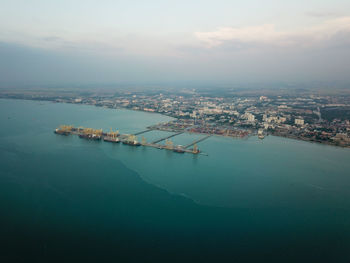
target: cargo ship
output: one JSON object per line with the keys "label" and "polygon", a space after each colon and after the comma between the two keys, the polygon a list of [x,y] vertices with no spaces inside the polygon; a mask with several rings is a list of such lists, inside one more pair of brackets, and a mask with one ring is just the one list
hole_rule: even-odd
{"label": "cargo ship", "polygon": [[102,129],[98,130],[89,128],[83,128],[81,133],[78,135],[80,139],[81,138],[91,140],[101,140],[102,138],[103,133]]}
{"label": "cargo ship", "polygon": [[174,152],[179,153],[185,153],[185,152],[181,145],[176,146],[173,150]]}
{"label": "cargo ship", "polygon": [[118,143],[120,142],[120,139],[117,137],[104,136],[103,139],[103,140],[107,142]]}
{"label": "cargo ship", "polygon": [[98,141],[96,140],[101,140],[101,136],[100,135],[92,134],[79,134],[79,138],[81,138],[90,140],[94,140]]}
{"label": "cargo ship", "polygon": [[135,135],[128,135],[127,139],[123,140],[122,143],[127,145],[134,146],[141,146],[141,143],[138,142]]}
{"label": "cargo ship", "polygon": [[69,131],[67,131],[59,129],[55,129],[54,133],[57,134],[67,136],[71,134]]}
{"label": "cargo ship", "polygon": [[119,136],[119,132],[117,130],[115,131],[112,130],[112,128],[110,128],[110,132],[105,134],[104,135],[103,140],[107,142],[118,143],[120,142]]}
{"label": "cargo ship", "polygon": [[66,125],[63,125],[59,126],[59,128],[56,128],[54,132],[56,134],[63,135],[67,136],[71,134],[73,129],[73,126]]}
{"label": "cargo ship", "polygon": [[124,144],[132,146],[141,146],[141,143],[140,143],[136,141],[132,141],[126,140],[127,141],[123,141],[123,145]]}

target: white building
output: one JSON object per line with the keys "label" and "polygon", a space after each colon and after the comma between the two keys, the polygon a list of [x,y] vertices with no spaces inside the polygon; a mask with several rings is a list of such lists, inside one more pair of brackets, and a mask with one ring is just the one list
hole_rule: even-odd
{"label": "white building", "polygon": [[269,123],[277,123],[278,121],[278,117],[276,116],[269,116],[271,117],[266,117],[265,121]]}
{"label": "white building", "polygon": [[245,114],[248,121],[250,122],[254,122],[255,120],[255,116],[254,115],[250,113],[247,113]]}
{"label": "white building", "polygon": [[295,119],[295,124],[298,125],[304,125],[304,120],[299,118],[300,119]]}

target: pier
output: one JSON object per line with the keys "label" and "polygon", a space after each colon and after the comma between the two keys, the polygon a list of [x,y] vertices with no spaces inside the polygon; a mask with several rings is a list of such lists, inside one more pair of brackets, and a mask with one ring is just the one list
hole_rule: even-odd
{"label": "pier", "polygon": [[139,135],[152,131],[152,129],[146,129],[148,130],[141,131],[134,134],[135,136]]}
{"label": "pier", "polygon": [[153,142],[152,143],[152,144],[156,144],[160,142],[176,136],[181,134],[184,132],[180,132],[173,134],[163,138],[157,140]]}
{"label": "pier", "polygon": [[198,143],[207,139],[213,135],[208,135],[204,137],[194,141],[194,142],[191,143],[183,147],[185,149],[186,149]]}
{"label": "pier", "polygon": [[[183,131],[175,133],[165,137],[156,140],[148,144],[143,137],[142,142],[137,142],[136,136],[153,130],[149,129],[133,134],[120,134],[116,131],[105,132],[101,129],[96,129],[80,127],[75,127],[66,125],[62,125],[54,131],[57,134],[66,136],[73,135],[77,135],[81,138],[89,140],[101,141],[105,141],[117,143],[121,142],[128,145],[133,146],[138,146],[153,147],[159,149],[163,149],[179,153],[184,153],[199,154],[206,155],[199,151],[196,144],[210,137],[212,135],[209,135],[194,141],[186,146],[174,145],[169,139],[178,135],[185,133]],[[158,143],[163,141],[166,140],[166,144],[164,145]],[[194,146],[193,148],[189,149],[190,146]]]}

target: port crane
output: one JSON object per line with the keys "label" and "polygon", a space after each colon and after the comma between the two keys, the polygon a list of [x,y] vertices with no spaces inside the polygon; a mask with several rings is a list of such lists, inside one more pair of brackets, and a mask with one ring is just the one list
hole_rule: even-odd
{"label": "port crane", "polygon": [[173,142],[171,140],[167,139],[166,138],[165,145],[166,143],[166,148],[169,149],[173,149],[174,147]]}
{"label": "port crane", "polygon": [[[150,143],[147,142],[143,135],[141,143],[137,141],[137,138],[135,134],[119,134],[118,130],[113,131],[111,127],[109,132],[104,133],[102,129],[85,128],[81,126],[76,128],[71,125],[62,125],[53,131],[57,134],[66,135],[74,134],[77,135],[81,138],[84,138],[90,140],[99,140],[103,139],[104,141],[118,143],[116,142],[121,142],[128,145],[135,146],[140,146],[140,145],[164,149],[180,153],[189,153],[196,154],[200,153],[197,144],[198,143],[210,137],[211,135],[206,136],[196,140],[195,141],[184,146],[178,145],[174,145],[170,138],[181,134],[184,132],[180,132],[173,134],[169,135],[164,138],[162,138]],[[157,144],[165,139],[165,145]],[[194,146],[191,148],[189,147]]]}
{"label": "port crane", "polygon": [[106,136],[112,137],[110,138],[115,138],[119,136],[119,131],[118,130],[114,131],[112,130],[114,129],[110,128],[110,132],[106,134],[108,135]]}

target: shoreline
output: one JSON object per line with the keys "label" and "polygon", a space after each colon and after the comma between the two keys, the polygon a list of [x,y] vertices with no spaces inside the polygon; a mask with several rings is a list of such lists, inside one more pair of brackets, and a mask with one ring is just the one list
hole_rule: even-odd
{"label": "shoreline", "polygon": [[[93,106],[99,108],[103,108],[113,110],[118,110],[118,109],[134,111],[153,114],[159,114],[173,119],[174,120],[179,120],[178,118],[158,112],[152,112],[134,109],[119,107],[114,108],[97,105],[87,104],[82,103],[60,102],[49,100],[40,99],[18,98],[14,98],[0,97],[0,99],[9,100],[18,100],[31,101],[44,102],[59,103],[75,105]],[[285,135],[281,135],[269,133],[266,134],[268,135],[295,140],[300,141],[330,146],[346,149],[350,149],[350,146],[347,146],[337,145],[326,141],[322,142],[309,139],[300,137],[289,136]],[[247,139],[251,137],[255,135],[251,133],[244,137],[240,137],[223,135],[219,134],[203,133],[192,132],[186,131],[184,130],[185,133],[194,134],[204,135],[208,135],[222,137],[236,139]],[[156,129],[153,130],[155,130],[169,132],[176,132],[176,131]]]}
{"label": "shoreline", "polygon": [[279,135],[273,134],[269,134],[269,136],[273,136],[277,137],[290,139],[293,140],[300,141],[322,145],[330,146],[340,148],[346,149],[350,149],[350,146],[347,146],[337,145],[327,142],[323,142],[301,138],[297,137],[289,136]]}

